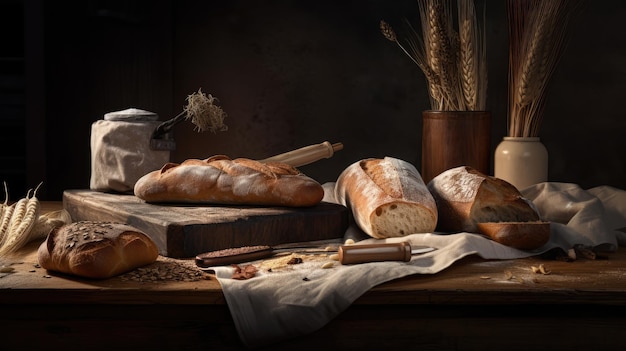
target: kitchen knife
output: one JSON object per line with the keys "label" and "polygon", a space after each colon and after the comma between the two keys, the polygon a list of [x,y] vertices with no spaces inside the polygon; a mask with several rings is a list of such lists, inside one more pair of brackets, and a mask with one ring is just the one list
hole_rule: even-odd
{"label": "kitchen knife", "polygon": [[337,248],[330,246],[324,249],[299,248],[295,247],[279,248],[275,248],[263,245],[223,249],[204,253],[197,255],[195,259],[196,265],[203,268],[247,262],[270,257],[280,253],[298,253],[309,254],[330,253],[337,252],[339,262],[343,264],[354,264],[370,262],[391,261],[401,261],[408,262],[413,255],[422,254],[435,250],[435,248],[423,246],[413,247],[407,242],[402,242],[398,243],[342,245]]}

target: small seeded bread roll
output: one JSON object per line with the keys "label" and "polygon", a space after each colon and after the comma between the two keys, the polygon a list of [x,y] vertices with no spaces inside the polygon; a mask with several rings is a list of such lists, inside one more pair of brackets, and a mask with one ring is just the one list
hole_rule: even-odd
{"label": "small seeded bread roll", "polygon": [[417,169],[411,164],[405,161],[389,157],[382,159],[370,158],[353,163],[341,173],[335,185],[335,196],[338,202],[351,209],[356,224],[366,233],[375,238],[384,238],[405,236],[410,234],[432,232],[435,228],[437,221],[437,212],[436,205],[432,196],[427,189]]}
{"label": "small seeded bread roll", "polygon": [[322,201],[324,194],[321,184],[301,173],[298,169],[284,163],[263,163],[250,159],[240,158],[232,160],[226,156],[217,155],[204,160],[190,159],[179,164],[168,163],[159,170],[146,174],[136,182],[134,189],[135,196],[151,203],[161,202],[202,203],[304,207],[316,205]]}
{"label": "small seeded bread roll", "polygon": [[505,245],[521,249],[532,249],[540,247],[549,240],[550,232],[550,223],[542,221],[532,202],[522,196],[518,189],[504,180],[486,175],[468,166],[460,166],[443,172],[430,181],[427,185],[436,202],[439,216],[437,230],[444,232],[463,232],[480,233],[488,236],[493,240]]}
{"label": "small seeded bread roll", "polygon": [[131,226],[119,223],[82,221],[65,225],[52,230],[45,241],[40,246],[38,252],[38,261],[40,266],[48,270],[89,278],[100,279],[112,277],[154,262],[158,257],[158,248],[146,234]]}

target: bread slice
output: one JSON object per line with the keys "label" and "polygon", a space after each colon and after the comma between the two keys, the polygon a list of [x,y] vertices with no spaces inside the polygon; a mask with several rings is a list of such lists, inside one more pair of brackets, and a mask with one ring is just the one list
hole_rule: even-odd
{"label": "bread slice", "polygon": [[428,190],[416,168],[408,162],[393,157],[386,157],[382,159],[374,158],[363,159],[352,164],[341,173],[335,185],[335,196],[338,202],[343,204],[349,208],[357,225],[367,234],[375,238],[384,238],[405,236],[410,234],[432,232],[435,228],[437,221],[437,211],[435,202]]}

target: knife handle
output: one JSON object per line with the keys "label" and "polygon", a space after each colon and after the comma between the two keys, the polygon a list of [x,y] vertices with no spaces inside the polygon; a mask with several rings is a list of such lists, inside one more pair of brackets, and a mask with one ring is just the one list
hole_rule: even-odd
{"label": "knife handle", "polygon": [[372,245],[346,245],[340,246],[338,251],[339,261],[343,264],[351,264],[386,261],[402,261],[406,262],[410,261],[412,255],[411,250],[411,245],[407,242],[401,242],[399,243],[371,244]]}

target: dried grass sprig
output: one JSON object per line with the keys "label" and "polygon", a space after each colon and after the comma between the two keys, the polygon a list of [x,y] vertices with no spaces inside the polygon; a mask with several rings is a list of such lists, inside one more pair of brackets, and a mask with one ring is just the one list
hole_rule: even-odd
{"label": "dried grass sprig", "polygon": [[191,119],[192,123],[196,126],[195,129],[202,131],[209,130],[214,133],[217,131],[225,131],[229,128],[224,124],[224,120],[227,115],[220,106],[217,105],[217,99],[210,94],[205,94],[199,89],[197,93],[190,94],[187,98],[188,103],[184,110],[187,119]]}
{"label": "dried grass sprig", "polygon": [[456,7],[458,14],[456,21],[453,13],[455,8],[450,0],[418,0],[421,26],[418,31],[406,20],[405,36],[399,38],[388,23],[381,21],[381,31],[386,38],[397,43],[402,50],[417,64],[427,79],[431,106],[433,110],[447,111],[482,110],[486,109],[487,73],[485,34],[484,27],[479,26],[473,0],[458,0]]}
{"label": "dried grass sprig", "polygon": [[214,133],[218,131],[224,131],[228,130],[228,126],[223,122],[227,116],[226,112],[217,104],[218,100],[210,94],[205,94],[200,88],[197,93],[193,93],[186,98],[187,104],[182,112],[176,116],[158,125],[153,132],[152,139],[162,139],[178,124],[185,120],[190,120],[195,125],[194,130],[201,132],[208,130]]}
{"label": "dried grass sprig", "polygon": [[509,32],[509,102],[508,135],[518,137],[538,137],[544,111],[547,86],[565,46],[567,34],[567,25],[574,11],[577,7],[577,0],[508,0]]}

